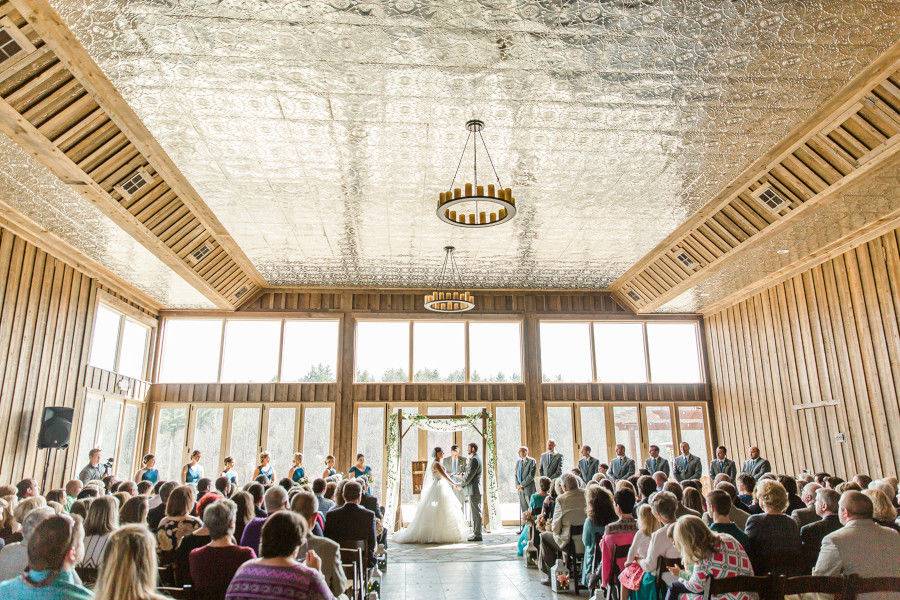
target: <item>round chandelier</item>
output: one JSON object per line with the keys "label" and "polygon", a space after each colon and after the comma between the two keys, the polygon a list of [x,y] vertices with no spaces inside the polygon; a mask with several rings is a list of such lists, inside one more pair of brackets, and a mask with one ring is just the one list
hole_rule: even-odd
{"label": "round chandelier", "polygon": [[475,307],[474,298],[470,292],[461,290],[461,276],[453,255],[455,248],[451,246],[446,246],[443,266],[437,288],[429,294],[424,296],[424,308],[430,311],[442,313],[460,313],[470,311]]}
{"label": "round chandelier", "polygon": [[[439,193],[436,215],[443,221],[456,226],[469,228],[488,227],[507,222],[516,215],[516,202],[512,195],[512,188],[503,188],[482,135],[484,124],[482,120],[474,119],[466,122],[466,128],[469,132],[449,191]],[[478,138],[480,140],[491,166],[496,183],[485,185],[478,183],[477,157]],[[470,138],[473,144],[473,177],[471,182],[464,182],[463,187],[454,187]]]}

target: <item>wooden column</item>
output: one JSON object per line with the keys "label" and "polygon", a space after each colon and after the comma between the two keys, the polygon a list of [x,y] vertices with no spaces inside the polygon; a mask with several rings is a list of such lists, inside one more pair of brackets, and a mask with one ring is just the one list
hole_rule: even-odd
{"label": "wooden column", "polygon": [[332,451],[336,458],[336,468],[342,472],[353,462],[354,446],[353,432],[354,412],[352,388],[354,378],[355,332],[354,320],[352,314],[352,293],[343,293],[340,300],[342,313],[341,324],[341,336],[339,352],[340,362],[338,377],[339,388],[335,405],[333,446]]}
{"label": "wooden column", "polygon": [[544,414],[541,393],[541,379],[539,339],[539,320],[534,316],[526,315],[523,322],[523,348],[524,352],[523,361],[524,365],[523,380],[525,384],[525,408],[526,442],[533,456],[539,456],[546,442],[545,437]]}

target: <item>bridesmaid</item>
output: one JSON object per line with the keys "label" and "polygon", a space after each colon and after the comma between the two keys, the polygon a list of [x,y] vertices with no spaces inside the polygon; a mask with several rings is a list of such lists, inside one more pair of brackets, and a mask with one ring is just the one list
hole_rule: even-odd
{"label": "bridesmaid", "polygon": [[303,459],[303,454],[299,452],[294,454],[293,460],[293,464],[289,472],[288,477],[295,483],[299,483],[305,476],[305,470],[302,465]]}
{"label": "bridesmaid", "polygon": [[360,452],[356,457],[356,463],[349,468],[348,472],[351,478],[359,478],[361,477],[367,480],[371,477],[371,467],[365,464],[365,456]]}
{"label": "bridesmaid", "polygon": [[203,469],[199,462],[201,458],[201,451],[195,449],[190,456],[190,462],[182,468],[181,477],[183,483],[196,486],[198,480],[203,477]]}
{"label": "bridesmaid", "polygon": [[326,479],[335,475],[337,472],[335,468],[335,457],[331,455],[327,455],[325,459],[325,463],[326,467],[322,474],[322,478]]}
{"label": "bridesmaid", "polygon": [[275,473],[273,468],[270,463],[271,459],[268,452],[264,452],[260,454],[260,464],[255,468],[253,476],[254,481],[261,476],[266,477],[266,483],[268,484],[272,483],[275,477]]}
{"label": "bridesmaid", "polygon": [[140,483],[142,481],[148,481],[155,485],[157,483],[159,475],[158,471],[155,467],[155,456],[152,454],[146,454],[142,460],[142,468],[135,474],[134,479],[135,483]]}
{"label": "bridesmaid", "polygon": [[220,476],[227,478],[231,484],[236,485],[237,483],[237,474],[234,468],[234,462],[233,457],[229,456],[224,459],[224,469],[221,473]]}

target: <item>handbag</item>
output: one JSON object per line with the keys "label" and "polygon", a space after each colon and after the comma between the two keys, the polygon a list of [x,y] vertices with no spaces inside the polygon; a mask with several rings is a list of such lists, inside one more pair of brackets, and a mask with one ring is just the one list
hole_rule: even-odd
{"label": "handbag", "polygon": [[619,576],[619,581],[624,588],[634,591],[636,591],[640,588],[644,572],[637,561],[626,564]]}

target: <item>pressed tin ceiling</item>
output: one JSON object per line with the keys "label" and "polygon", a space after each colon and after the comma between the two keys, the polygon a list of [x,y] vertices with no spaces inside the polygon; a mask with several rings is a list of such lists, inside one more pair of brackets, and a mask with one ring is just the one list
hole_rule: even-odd
{"label": "pressed tin ceiling", "polygon": [[166,308],[214,308],[214,305],[158,258],[123,230],[89,201],[55,176],[46,168],[4,135],[0,135],[0,205],[5,204],[64,241],[87,257],[103,265],[127,282],[142,290]]}
{"label": "pressed tin ceiling", "polygon": [[[587,288],[607,286],[891,44],[900,25],[900,4],[888,1],[787,1],[445,2],[333,0],[329,2],[68,0],[52,4],[268,281],[273,284],[426,287],[434,284],[447,242],[457,246],[464,281],[476,287]],[[433,198],[448,186],[465,137],[464,122],[474,116],[486,121],[484,135],[504,184],[515,188],[520,214],[509,224],[485,232],[454,229],[434,217]]]}

